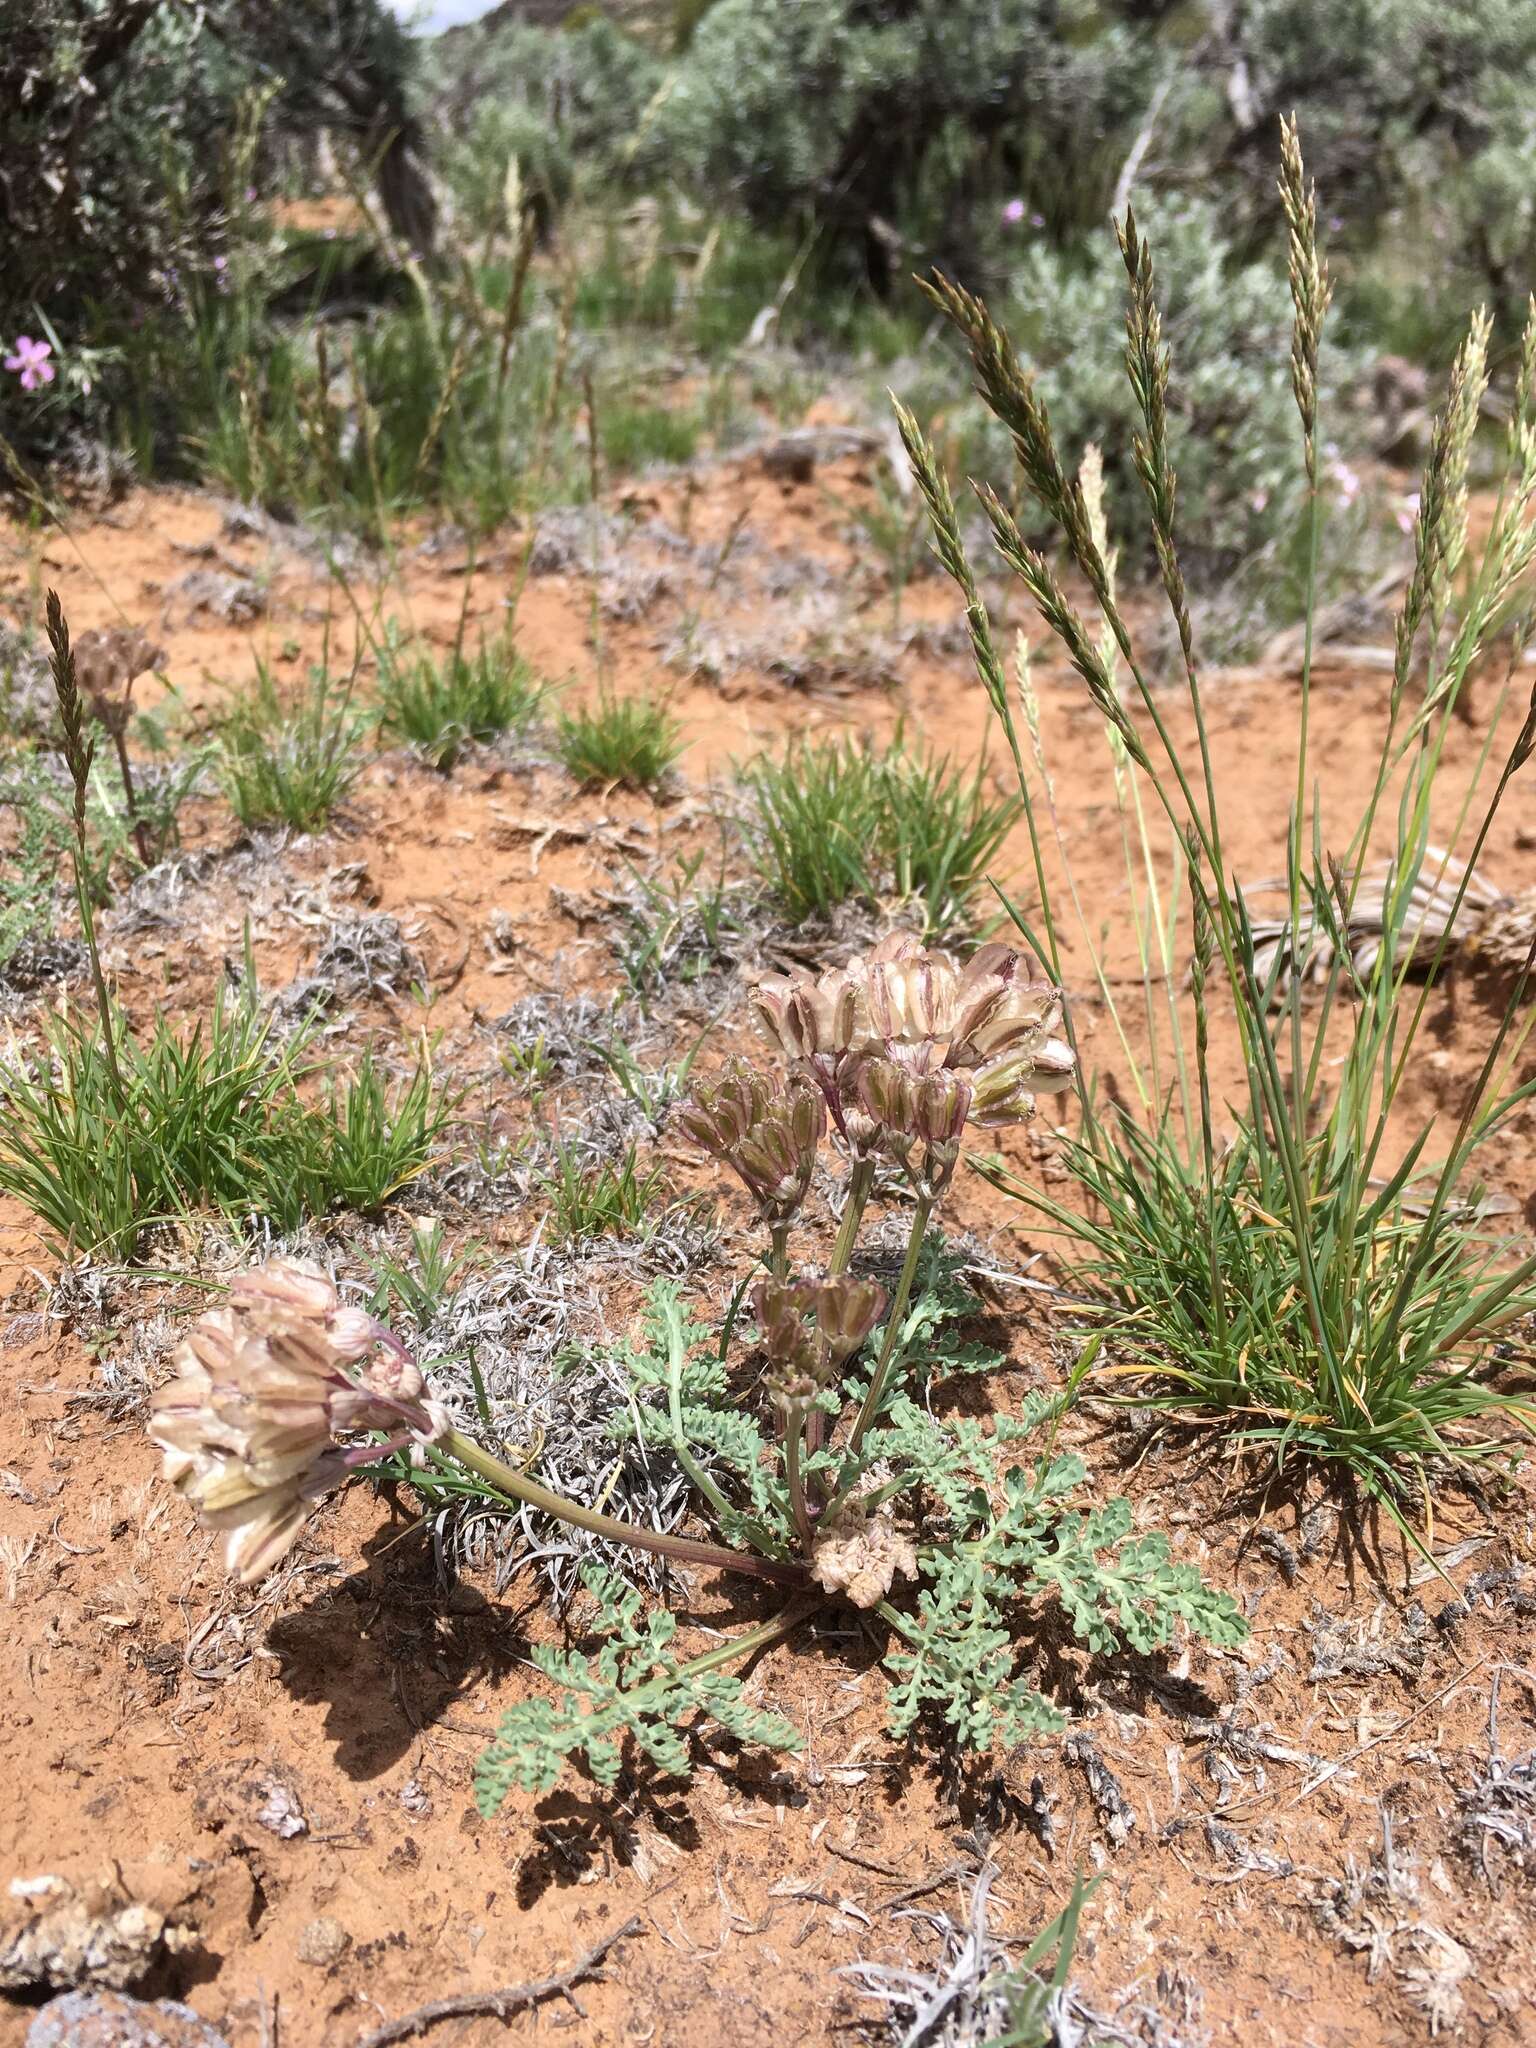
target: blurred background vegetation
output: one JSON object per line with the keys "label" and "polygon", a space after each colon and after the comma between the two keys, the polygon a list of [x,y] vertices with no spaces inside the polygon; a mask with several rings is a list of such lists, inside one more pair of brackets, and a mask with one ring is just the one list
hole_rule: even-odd
{"label": "blurred background vegetation", "polygon": [[910,278],[935,264],[986,295],[1038,369],[1065,443],[1102,442],[1111,495],[1131,479],[1129,400],[1117,355],[1124,277],[1108,221],[1130,201],[1152,236],[1176,367],[1172,402],[1187,561],[1212,589],[1251,588],[1256,611],[1284,610],[1301,496],[1283,342],[1289,318],[1275,177],[1279,117],[1298,112],[1339,294],[1324,376],[1330,474],[1345,505],[1361,504],[1359,566],[1370,554],[1360,462],[1405,452],[1472,305],[1488,303],[1501,351],[1516,338],[1536,249],[1536,8],[1527,0],[666,0],[603,5],[509,0],[471,23],[432,35],[373,0],[0,0],[0,337],[16,366],[0,379],[7,484],[24,494],[141,479],[200,477],[269,511],[383,539],[401,514],[448,515],[474,531],[548,501],[579,500],[606,477],[733,446],[769,422],[792,425],[832,382],[880,418],[892,384],[968,470],[1000,476],[1007,454]]}

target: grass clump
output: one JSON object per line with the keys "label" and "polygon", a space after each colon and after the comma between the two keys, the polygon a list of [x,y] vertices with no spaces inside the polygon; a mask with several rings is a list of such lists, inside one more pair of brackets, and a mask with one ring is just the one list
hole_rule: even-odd
{"label": "grass clump", "polygon": [[557,749],[566,769],[584,785],[655,791],[681,754],[681,727],[665,706],[651,699],[634,696],[619,697],[605,691],[595,704],[560,716],[557,726]]}
{"label": "grass clump", "polygon": [[698,449],[699,427],[696,418],[687,412],[658,407],[625,405],[608,407],[601,415],[601,443],[604,459],[611,472],[622,474],[639,472],[658,464],[677,465],[692,461]]}
{"label": "grass clump", "polygon": [[430,765],[444,772],[451,770],[468,745],[489,743],[505,732],[522,732],[534,721],[544,703],[545,689],[528,663],[503,643],[483,644],[470,655],[458,644],[440,659],[424,648],[407,649],[391,636],[379,656],[380,726],[385,735],[413,747]]}
{"label": "grass clump", "polygon": [[[982,493],[997,548],[1069,655],[1103,721],[1124,849],[1144,1007],[1141,1057],[1062,849],[1065,888],[1042,861],[1041,753],[1032,776],[947,486],[910,414],[900,424],[932,517],[938,553],[964,595],[978,669],[1015,760],[1032,830],[1041,915],[1029,938],[1056,972],[1069,929],[1080,928],[1131,1083],[1101,1112],[1090,1089],[1068,1159],[1091,1204],[1088,1223],[1037,1188],[998,1176],[1080,1248],[1070,1262],[1096,1295],[1085,1356],[1182,1420],[1226,1428],[1279,1463],[1322,1459],[1401,1521],[1416,1498],[1427,1512],[1432,1466],[1487,1458],[1536,1425],[1531,1397],[1496,1385],[1511,1333],[1536,1307],[1536,1257],[1518,1255],[1479,1223],[1477,1165],[1482,1149],[1536,1093],[1516,1068],[1534,1021],[1525,1003],[1536,945],[1489,1029],[1480,1064],[1449,1127],[1404,1121],[1431,991],[1496,813],[1536,746],[1536,695],[1491,783],[1460,795],[1461,857],[1431,843],[1446,741],[1467,679],[1536,561],[1536,307],[1526,327],[1507,429],[1503,485],[1480,561],[1469,555],[1468,465],[1487,381],[1488,321],[1474,319],[1431,440],[1374,771],[1352,814],[1324,821],[1315,811],[1309,754],[1311,629],[1328,496],[1319,482],[1319,357],[1330,292],[1296,131],[1286,128],[1282,163],[1294,314],[1290,361],[1308,491],[1309,625],[1299,696],[1293,794],[1283,848],[1285,915],[1266,926],[1231,873],[1223,834],[1236,798],[1221,788],[1206,737],[1204,693],[1174,526],[1175,479],[1167,438],[1169,374],[1150,251],[1129,215],[1119,231],[1128,284],[1126,365],[1140,422],[1136,461],[1193,717],[1193,743],[1174,737],[1119,607],[1098,472],[1067,476],[1043,401],[982,304],[939,277],[931,293],[967,343],[983,397],[1011,433],[1025,490],[1091,591],[1101,622],[1091,629],[1003,501]],[[1246,1102],[1214,1103],[1210,1050],[1220,1006],[1229,1007],[1247,1075]],[[1159,856],[1147,820],[1161,811],[1173,831],[1174,866]],[[1492,760],[1507,679],[1486,730],[1481,762]],[[1357,947],[1351,930],[1368,912],[1375,949]],[[1177,957],[1181,899],[1189,904],[1186,957]],[[1385,870],[1368,865],[1385,840]]]}
{"label": "grass clump", "polygon": [[208,1210],[285,1234],[341,1205],[372,1213],[423,1171],[448,1115],[424,1063],[401,1089],[389,1088],[369,1053],[355,1076],[328,1079],[316,1106],[300,1090],[317,1075],[300,1033],[279,1048],[251,993],[218,994],[210,1016],[183,1037],[161,1018],[146,1044],[136,1043],[116,1002],[96,1021],[77,1013],[47,1021],[42,1055],[35,1061],[12,1060],[0,1073],[0,1190],[18,1199],[47,1227],[61,1255],[132,1259],[150,1229]]}
{"label": "grass clump", "polygon": [[294,702],[285,701],[267,664],[258,663],[255,689],[237,701],[224,720],[219,733],[217,767],[223,787],[239,821],[247,829],[282,825],[299,832],[322,828],[353,785],[362,765],[358,750],[364,722],[354,707],[352,681],[337,688],[324,666],[314,670],[307,688]]}
{"label": "grass clump", "polygon": [[963,927],[974,891],[992,866],[1023,809],[1019,798],[989,794],[984,760],[969,773],[930,748],[910,748],[899,734],[885,751],[860,741],[796,742],[777,760],[766,757],[749,765],[741,780],[753,807],[748,829],[756,865],[776,903],[792,921],[825,917],[846,902],[919,901],[928,935]]}
{"label": "grass clump", "polygon": [[646,1227],[665,1177],[661,1164],[641,1169],[638,1142],[630,1141],[616,1159],[594,1159],[586,1149],[570,1141],[557,1144],[551,1169],[542,1176],[541,1185],[550,1203],[550,1231],[560,1243],[638,1235]]}
{"label": "grass clump", "polygon": [[[8,759],[0,773],[0,804],[14,820],[12,844],[0,876],[0,968],[5,966],[24,948],[53,938],[59,905],[58,882],[76,844],[69,808],[70,787],[48,755],[27,746]],[[131,844],[131,824],[111,802],[98,771],[90,779],[85,817],[84,886],[89,902],[100,905],[109,898],[112,866]]]}
{"label": "grass clump", "polygon": [[[353,1078],[322,1077],[306,1055],[307,1027],[277,1046],[259,1003],[249,944],[241,992],[232,999],[220,988],[210,1016],[183,1036],[159,1013],[147,1043],[137,1042],[103,972],[90,888],[89,796],[98,733],[88,729],[75,652],[59,599],[48,593],[47,619],[62,752],[74,794],[71,850],[77,909],[95,997],[94,1019],[77,1010],[46,1018],[40,1058],[15,1058],[0,1068],[0,1191],[15,1196],[52,1232],[60,1255],[132,1259],[149,1229],[210,1208],[235,1221],[288,1231],[341,1203],[368,1211],[377,1208],[424,1169],[448,1115],[423,1060],[404,1089],[390,1090],[369,1051]],[[300,1091],[314,1079],[324,1083],[318,1107]]]}

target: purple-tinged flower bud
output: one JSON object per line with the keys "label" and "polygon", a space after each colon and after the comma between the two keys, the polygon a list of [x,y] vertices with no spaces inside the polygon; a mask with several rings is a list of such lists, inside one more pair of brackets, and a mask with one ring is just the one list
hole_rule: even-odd
{"label": "purple-tinged flower bud", "polygon": [[916,1135],[915,1124],[916,1093],[914,1078],[891,1060],[870,1057],[860,1063],[856,1082],[859,1100],[869,1116],[878,1124],[890,1131],[910,1138]]}
{"label": "purple-tinged flower bud", "polygon": [[989,1006],[963,1034],[958,1033],[949,1055],[949,1063],[955,1066],[977,1066],[1007,1050],[1040,1047],[1060,1033],[1064,1016],[1061,991],[1047,982],[1012,982],[997,1001]]}
{"label": "purple-tinged flower bud", "polygon": [[775,1223],[787,1222],[802,1205],[813,1178],[818,1147],[827,1123],[823,1096],[804,1071],[798,1069],[785,1078],[765,1077],[737,1061],[717,1082],[697,1085],[693,1098],[676,1113],[680,1126],[697,1144],[737,1172],[767,1219]]}
{"label": "purple-tinged flower bud", "polygon": [[378,1346],[380,1339],[380,1324],[362,1308],[342,1306],[330,1318],[328,1332],[335,1354],[345,1362],[359,1362]]}
{"label": "purple-tinged flower bud", "polygon": [[230,1286],[230,1302],[236,1313],[276,1309],[304,1319],[325,1322],[339,1307],[337,1292],[329,1278],[317,1266],[291,1259],[275,1259],[258,1268],[236,1275]]}
{"label": "purple-tinged flower bud", "polygon": [[913,1081],[914,1101],[913,1126],[915,1134],[929,1147],[937,1148],[957,1145],[971,1105],[972,1091],[964,1077],[950,1070],[940,1069],[932,1073],[918,1077]]}
{"label": "purple-tinged flower bud", "polygon": [[717,1159],[728,1160],[745,1135],[761,1117],[771,1094],[767,1080],[742,1060],[733,1060],[713,1081],[696,1083],[691,1097],[673,1112],[677,1124],[696,1145]]}
{"label": "purple-tinged flower bud", "polygon": [[791,1357],[803,1334],[803,1314],[796,1288],[791,1283],[770,1276],[758,1280],[751,1289],[750,1299],[761,1329],[763,1345],[770,1357],[781,1359]]}
{"label": "purple-tinged flower bud", "polygon": [[1027,1120],[1034,1115],[1036,1095],[1060,1092],[1071,1084],[1076,1061],[1067,1042],[1052,1038],[1035,1045],[1022,1045],[1002,1053],[973,1071],[970,1122],[981,1128],[992,1128]]}
{"label": "purple-tinged flower bud", "polygon": [[807,1321],[799,1287],[772,1277],[758,1281],[751,1294],[769,1361],[765,1379],[766,1390],[787,1419],[794,1411],[803,1416],[830,1377],[830,1359],[826,1343]]}
{"label": "purple-tinged flower bud", "polygon": [[863,1344],[886,1307],[886,1292],[876,1283],[843,1275],[835,1279],[811,1278],[797,1284],[796,1292],[805,1309],[814,1316],[816,1328],[827,1349],[833,1366],[841,1366]]}

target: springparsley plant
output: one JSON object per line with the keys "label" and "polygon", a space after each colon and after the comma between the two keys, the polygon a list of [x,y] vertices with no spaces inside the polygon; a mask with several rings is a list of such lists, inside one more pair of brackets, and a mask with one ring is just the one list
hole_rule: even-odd
{"label": "springparsley plant", "polygon": [[[1182,1622],[1219,1645],[1240,1642],[1247,1628],[1230,1595],[1213,1590],[1121,1501],[1092,1502],[1082,1459],[1054,1442],[1065,1395],[1035,1394],[1016,1413],[946,1418],[933,1398],[946,1380],[1002,1364],[963,1335],[975,1305],[931,1227],[955,1180],[964,1129],[1022,1123],[1039,1093],[1065,1090],[1074,1075],[1059,989],[1033,977],[1023,952],[987,944],[964,967],[905,933],[820,978],[802,972],[763,981],[752,1007],[778,1063],[735,1061],[696,1087],[675,1115],[681,1133],[738,1177],[754,1204],[764,1239],[759,1269],[744,1276],[721,1328],[698,1322],[673,1285],[653,1288],[641,1338],[622,1353],[633,1396],[610,1425],[681,1468],[711,1540],[636,1526],[557,1494],[456,1429],[395,1336],[361,1311],[343,1308],[325,1276],[281,1262],[247,1281],[186,1340],[152,1423],[173,1480],[228,1540],[230,1565],[248,1576],[270,1567],[293,1540],[315,1498],[388,1449],[478,1477],[493,1500],[524,1503],[609,1541],[782,1586],[791,1596],[779,1614],[687,1661],[677,1655],[674,1621],[605,1570],[589,1571],[595,1652],[541,1650],[534,1661],[554,1689],[511,1708],[476,1773],[478,1801],[489,1814],[513,1787],[546,1788],[576,1754],[602,1783],[614,1782],[627,1737],[663,1772],[688,1773],[688,1732],[710,1722],[737,1740],[793,1748],[793,1728],[750,1703],[727,1667],[788,1637],[831,1605],[859,1609],[884,1633],[892,1735],[934,1731],[971,1750],[1013,1745],[1063,1725],[1061,1709],[1031,1682],[1027,1661],[1040,1608],[1054,1604],[1090,1650],[1157,1650]],[[858,1249],[880,1176],[911,1204],[906,1250],[890,1291]],[[847,1168],[840,1217],[813,1265],[794,1259],[823,1147],[830,1141]]]}

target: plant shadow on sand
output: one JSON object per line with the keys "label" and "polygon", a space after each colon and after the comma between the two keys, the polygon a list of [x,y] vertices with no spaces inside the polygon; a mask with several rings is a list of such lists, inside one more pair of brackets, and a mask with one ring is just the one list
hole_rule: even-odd
{"label": "plant shadow on sand", "polygon": [[519,1607],[493,1605],[466,1583],[443,1587],[427,1546],[399,1544],[399,1531],[384,1529],[364,1547],[365,1567],[336,1580],[275,1622],[266,1644],[278,1656],[281,1682],[298,1703],[327,1702],[324,1730],[338,1769],[354,1782],[375,1779],[400,1760],[423,1733],[444,1722],[456,1704],[483,1683],[502,1679],[528,1654],[521,1619],[540,1602],[536,1591]]}

